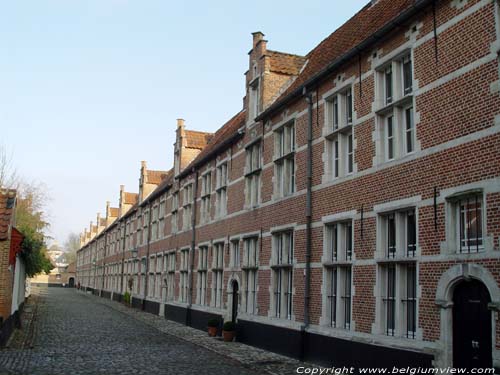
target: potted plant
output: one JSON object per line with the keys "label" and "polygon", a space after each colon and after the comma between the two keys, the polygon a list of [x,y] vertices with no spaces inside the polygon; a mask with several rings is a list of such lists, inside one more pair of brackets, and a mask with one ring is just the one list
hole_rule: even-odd
{"label": "potted plant", "polygon": [[223,330],[222,332],[224,341],[227,342],[232,342],[234,339],[236,331],[236,326],[234,322],[230,321],[226,321],[223,325]]}
{"label": "potted plant", "polygon": [[209,319],[207,324],[208,328],[208,333],[210,337],[215,337],[217,334],[217,329],[219,325],[219,320],[216,318],[213,318]]}
{"label": "potted plant", "polygon": [[123,303],[127,305],[130,305],[131,297],[130,293],[127,291],[126,291],[123,296]]}

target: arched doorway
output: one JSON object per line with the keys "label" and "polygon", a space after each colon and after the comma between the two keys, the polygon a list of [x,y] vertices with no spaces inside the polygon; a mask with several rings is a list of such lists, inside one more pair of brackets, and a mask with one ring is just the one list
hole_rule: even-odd
{"label": "arched doorway", "polygon": [[482,282],[473,279],[471,280],[463,280],[456,285],[453,292],[453,366],[456,368],[492,368],[492,327],[491,312],[488,308],[491,298],[487,288]]}
{"label": "arched doorway", "polygon": [[73,288],[75,285],[75,281],[73,277],[70,277],[68,283],[70,288]]}
{"label": "arched doorway", "polygon": [[232,294],[232,298],[231,319],[234,324],[235,323],[237,318],[238,310],[238,304],[239,300],[238,296],[239,292],[239,286],[237,281],[233,280],[231,284]]}

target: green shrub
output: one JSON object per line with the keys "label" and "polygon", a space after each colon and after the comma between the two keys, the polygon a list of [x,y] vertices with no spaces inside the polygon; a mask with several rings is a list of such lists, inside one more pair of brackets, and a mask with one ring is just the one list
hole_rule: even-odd
{"label": "green shrub", "polygon": [[207,325],[209,327],[218,327],[219,325],[219,319],[215,318],[212,318],[208,320]]}
{"label": "green shrub", "polygon": [[236,327],[235,323],[231,321],[226,321],[225,323],[224,321],[223,330],[226,331],[235,331]]}
{"label": "green shrub", "polygon": [[131,298],[130,292],[126,291],[123,296],[123,299],[124,303],[130,304]]}

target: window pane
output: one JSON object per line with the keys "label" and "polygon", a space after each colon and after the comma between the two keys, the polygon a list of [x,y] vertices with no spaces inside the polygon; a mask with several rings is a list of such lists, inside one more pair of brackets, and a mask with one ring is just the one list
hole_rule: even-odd
{"label": "window pane", "polygon": [[396,254],[396,230],[395,215],[391,214],[387,216],[387,257],[390,258],[394,258]]}
{"label": "window pane", "polygon": [[409,153],[414,151],[414,131],[415,133],[414,126],[413,109],[414,108],[410,107],[405,110],[405,114],[406,136],[406,152]]}
{"label": "window pane", "polygon": [[407,220],[407,236],[406,234],[407,240],[407,256],[415,256],[416,246],[416,227],[415,212],[413,211],[409,211],[406,216]]}
{"label": "window pane", "polygon": [[349,89],[346,94],[345,98],[346,102],[346,123],[348,124],[352,124],[352,114],[353,110],[352,101],[352,91],[353,90]]}
{"label": "window pane", "polygon": [[393,116],[389,116],[386,120],[386,129],[387,149],[387,159],[391,160],[392,159],[394,158],[394,147],[393,120]]}
{"label": "window pane", "polygon": [[333,114],[333,130],[339,129],[338,128],[339,111],[338,104],[338,98],[336,95],[333,100],[332,110]]}
{"label": "window pane", "polygon": [[392,102],[392,67],[388,67],[385,71],[385,94],[386,104],[388,104]]}
{"label": "window pane", "polygon": [[412,92],[412,64],[410,54],[403,59],[403,85],[404,95],[406,95]]}

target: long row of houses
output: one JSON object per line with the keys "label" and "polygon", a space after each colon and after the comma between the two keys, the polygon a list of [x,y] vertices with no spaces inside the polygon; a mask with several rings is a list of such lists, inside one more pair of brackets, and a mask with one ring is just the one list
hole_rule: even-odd
{"label": "long row of houses", "polygon": [[[303,57],[268,49],[263,33],[254,32],[245,84],[244,108],[213,134],[188,130],[183,119],[177,122],[173,167],[164,171],[149,170],[143,161],[138,194],[120,189],[119,207],[106,206],[106,214],[82,233],[77,260],[77,281],[81,287],[119,302],[126,291],[132,294],[132,306],[205,330],[209,317],[237,321],[239,341],[318,363],[339,366],[428,366],[485,367],[500,366],[500,66],[500,5],[498,0],[380,0],[371,2]],[[329,22],[320,13],[318,22]]]}

